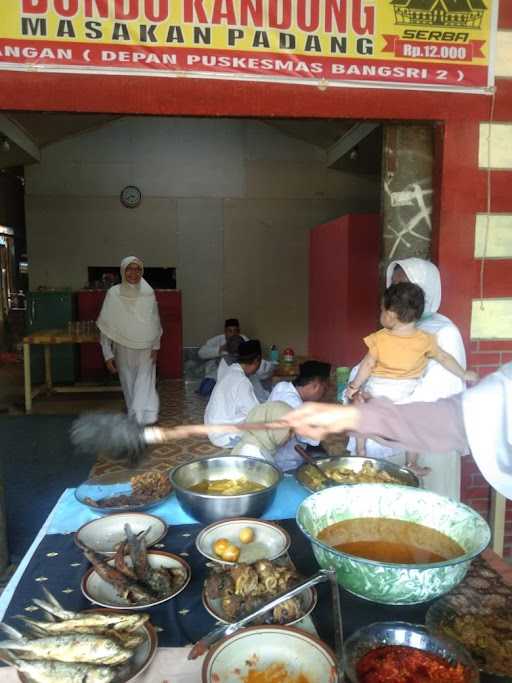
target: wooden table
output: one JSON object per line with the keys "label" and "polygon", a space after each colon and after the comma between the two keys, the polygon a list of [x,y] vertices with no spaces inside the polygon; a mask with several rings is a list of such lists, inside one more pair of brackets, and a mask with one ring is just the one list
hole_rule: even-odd
{"label": "wooden table", "polygon": [[[75,332],[64,329],[49,329],[35,332],[23,338],[25,408],[27,415],[32,411],[32,399],[41,393],[69,393],[107,391],[121,391],[121,387],[117,385],[110,385],[93,383],[66,385],[54,385],[52,379],[51,354],[50,349],[51,345],[69,344],[100,343],[99,335],[96,331],[88,332]],[[42,345],[44,350],[45,383],[36,387],[32,387],[31,374],[31,345]]]}
{"label": "wooden table", "polygon": [[[154,624],[161,628],[158,652],[155,662],[141,678],[141,683],[151,683],[167,680],[177,683],[195,683],[199,682],[202,661],[188,662],[189,643],[204,635],[216,625],[214,621],[205,611],[199,595],[206,570],[204,561],[195,548],[195,538],[203,526],[195,523],[183,510],[173,495],[153,512],[169,525],[170,533],[161,541],[168,551],[184,556],[192,568],[192,581],[168,608],[170,603],[148,609]],[[90,607],[78,588],[85,569],[83,559],[72,535],[82,524],[99,516],[77,502],[73,489],[68,489],[61,497],[0,597],[0,620],[9,622],[15,614],[24,613],[32,598],[39,594],[41,581],[67,608],[77,611]],[[285,527],[292,540],[290,551],[292,559],[304,576],[311,576],[318,568],[308,541],[299,531],[294,520],[298,504],[309,494],[292,477],[286,476],[279,484],[275,501],[264,516]],[[345,637],[364,625],[378,621],[402,621],[422,624],[429,604],[403,606],[381,605],[362,600],[342,590],[341,595]],[[329,600],[327,593],[319,591],[317,605],[312,615],[320,640],[332,641]],[[501,578],[505,584],[512,585],[512,568],[488,549],[482,555],[483,559]],[[0,683],[15,683],[18,679],[13,668],[1,668]],[[512,677],[499,678],[484,673],[481,678],[482,683],[509,683]],[[479,592],[482,587],[476,586],[473,591]]]}

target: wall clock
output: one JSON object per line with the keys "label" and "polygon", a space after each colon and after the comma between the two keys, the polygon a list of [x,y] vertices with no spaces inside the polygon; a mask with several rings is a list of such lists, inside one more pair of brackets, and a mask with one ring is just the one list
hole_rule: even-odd
{"label": "wall clock", "polygon": [[138,187],[131,185],[127,185],[121,192],[120,196],[120,200],[123,205],[128,208],[135,208],[141,203],[142,195],[141,191]]}

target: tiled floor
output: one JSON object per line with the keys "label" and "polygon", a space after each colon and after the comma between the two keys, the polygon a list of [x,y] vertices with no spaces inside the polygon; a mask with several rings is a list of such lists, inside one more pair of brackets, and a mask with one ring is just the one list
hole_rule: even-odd
{"label": "tiled floor", "polygon": [[[196,384],[179,381],[166,381],[159,384],[159,390],[161,406],[159,424],[166,427],[182,424],[202,423],[206,400],[195,393]],[[177,465],[190,460],[213,455],[223,451],[212,445],[207,438],[197,437],[149,449],[145,454],[140,464],[140,468],[166,470]],[[127,465],[124,461],[113,461],[106,455],[99,455],[97,463],[93,471],[95,475],[122,469]],[[328,438],[327,445],[330,455],[341,455],[344,451],[344,439],[338,435]]]}
{"label": "tiled floor", "polygon": [[[182,424],[202,423],[206,400],[195,393],[196,384],[175,380],[160,381],[158,388],[161,406],[160,411],[159,425],[163,427],[170,427]],[[196,437],[148,449],[140,463],[140,468],[166,470],[184,462],[218,453],[223,450],[212,445],[207,438]],[[108,454],[100,454],[93,473],[98,474],[124,469],[126,461],[114,461],[108,458]]]}
{"label": "tiled floor", "polygon": [[[179,380],[165,380],[159,382],[158,388],[161,406],[159,424],[165,428],[181,424],[202,423],[206,400],[194,392],[198,383]],[[121,393],[99,393],[92,394],[60,394],[38,397],[33,401],[33,414],[76,414],[87,411],[96,410],[119,412],[124,408]],[[181,463],[223,452],[204,438],[197,437],[148,449],[139,463],[139,469],[152,469],[167,470]],[[10,366],[5,365],[0,368],[0,407],[12,414],[23,414],[23,371],[21,363]],[[111,459],[107,453],[100,453],[92,472],[93,476],[126,469],[127,461]],[[344,442],[340,436],[334,436],[327,441],[328,451],[333,455],[343,454]],[[334,395],[332,391],[326,400],[334,400]]]}

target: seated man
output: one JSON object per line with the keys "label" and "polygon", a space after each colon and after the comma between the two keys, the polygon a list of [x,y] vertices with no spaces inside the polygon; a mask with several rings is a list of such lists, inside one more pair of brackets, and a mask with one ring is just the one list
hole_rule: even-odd
{"label": "seated man", "polygon": [[[269,401],[282,401],[294,408],[299,408],[305,401],[320,401],[327,391],[331,367],[330,364],[317,361],[306,361],[300,365],[300,371],[298,377],[292,382],[283,381],[278,383],[270,394]],[[295,450],[295,445],[310,446],[319,446],[319,441],[302,437],[294,436],[278,450],[275,457],[276,463],[283,471],[292,470],[305,462]]]}
{"label": "seated man", "polygon": [[[205,365],[205,377],[199,389],[199,393],[203,396],[210,396],[216,381],[219,381],[218,370],[222,360],[229,354],[228,347],[228,342],[233,338],[240,339],[244,341],[249,340],[246,336],[241,334],[239,320],[236,318],[230,318],[225,321],[225,327],[224,334],[218,335],[208,340],[198,351],[198,356],[202,359],[208,361]],[[261,383],[271,377],[273,370],[273,364],[269,361],[263,359],[257,373],[251,376],[254,391],[260,403],[268,399],[269,392],[264,387]],[[222,374],[225,370],[225,366],[222,366]]]}
{"label": "seated man", "polygon": [[[231,364],[221,380],[216,384],[206,407],[204,418],[205,424],[235,424],[245,421],[248,414],[252,408],[259,404],[249,377],[256,373],[261,363],[261,346],[258,340],[241,341],[238,350],[237,362]],[[208,437],[214,445],[223,448],[232,448],[240,439],[240,435],[227,433],[223,434],[212,434]]]}
{"label": "seated man", "polygon": [[221,358],[227,353],[226,345],[229,338],[233,336],[242,336],[243,340],[247,341],[247,337],[240,334],[240,326],[238,318],[230,318],[225,321],[224,333],[209,339],[198,351],[199,358],[209,361],[206,365],[205,370],[205,377],[217,380],[217,368]]}
{"label": "seated man", "polygon": [[207,340],[205,344],[199,348],[198,353],[199,358],[206,361],[204,378],[199,388],[198,393],[205,397],[210,395],[217,380],[217,370],[220,360],[227,352],[226,345],[229,338],[233,336],[241,336],[244,341],[247,341],[247,337],[240,334],[240,326],[238,318],[230,318],[225,320],[224,333],[216,336]]}

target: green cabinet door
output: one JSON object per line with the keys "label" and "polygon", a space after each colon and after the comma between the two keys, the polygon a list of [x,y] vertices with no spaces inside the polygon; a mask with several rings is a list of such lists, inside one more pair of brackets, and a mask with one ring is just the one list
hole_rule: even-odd
{"label": "green cabinet door", "polygon": [[[26,321],[27,334],[46,329],[67,328],[68,322],[75,320],[75,295],[71,292],[57,291],[49,292],[29,292],[27,298]],[[52,375],[53,381],[57,383],[72,383],[76,380],[77,358],[77,346],[72,344],[66,345],[51,345]],[[44,381],[44,369],[43,346],[37,345],[31,345],[31,365],[32,381],[35,385]]]}

